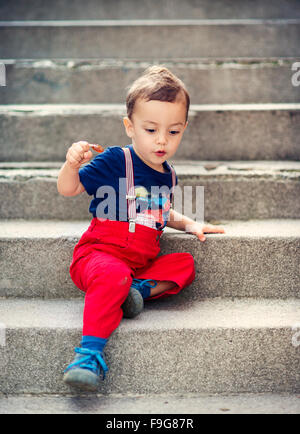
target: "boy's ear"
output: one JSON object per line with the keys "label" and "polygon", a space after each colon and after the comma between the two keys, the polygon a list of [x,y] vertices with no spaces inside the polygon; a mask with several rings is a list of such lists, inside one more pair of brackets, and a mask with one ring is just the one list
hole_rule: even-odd
{"label": "boy's ear", "polygon": [[126,131],[127,136],[131,138],[132,138],[133,134],[133,126],[131,121],[128,117],[124,117],[123,119],[123,123]]}

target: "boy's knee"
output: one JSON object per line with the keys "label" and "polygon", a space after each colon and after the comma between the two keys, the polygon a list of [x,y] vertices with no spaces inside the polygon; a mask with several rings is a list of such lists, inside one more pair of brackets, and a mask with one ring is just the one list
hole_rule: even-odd
{"label": "boy's knee", "polygon": [[94,280],[100,281],[104,281],[105,283],[109,285],[113,285],[122,287],[126,287],[131,285],[132,279],[130,271],[129,271],[122,269],[115,269],[111,270],[107,270],[98,272],[96,276],[95,275]]}
{"label": "boy's knee", "polygon": [[193,269],[195,268],[195,263],[194,258],[190,253],[186,252],[185,252],[183,253],[182,254],[182,260],[184,261],[184,265]]}
{"label": "boy's knee", "polygon": [[87,284],[88,287],[96,285],[97,286],[104,286],[108,288],[128,288],[128,291],[131,284],[132,279],[131,272],[127,267],[121,266],[121,264],[116,265],[114,264],[110,264],[105,266],[90,268],[88,275]]}
{"label": "boy's knee", "polygon": [[130,272],[128,275],[124,275],[124,273],[118,283],[118,286],[122,286],[120,287],[126,286],[126,287],[131,285],[132,279],[131,274],[130,276]]}

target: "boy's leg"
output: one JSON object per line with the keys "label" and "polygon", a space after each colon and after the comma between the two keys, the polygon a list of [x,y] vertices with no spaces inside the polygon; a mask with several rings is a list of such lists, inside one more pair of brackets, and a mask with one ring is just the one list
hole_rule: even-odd
{"label": "boy's leg", "polygon": [[105,374],[108,369],[104,359],[103,351],[109,336],[118,326],[122,318],[123,314],[121,306],[128,294],[130,286],[132,281],[131,270],[123,261],[105,252],[96,251],[92,253],[86,258],[76,264],[76,275],[80,282],[86,293],[83,320],[83,334],[81,344],[81,348],[75,348],[76,356],[72,364],[68,366],[65,372],[64,381],[70,385],[78,387],[85,390],[98,390],[100,373],[102,373],[104,378]]}
{"label": "boy's leg", "polygon": [[141,312],[144,306],[143,299],[151,299],[168,296],[172,294],[176,294],[191,283],[195,277],[195,270],[193,257],[188,253],[175,253],[158,257],[148,266],[140,270],[136,273],[126,301],[123,306],[124,317],[129,318],[133,318]]}
{"label": "boy's leg", "polygon": [[157,286],[151,289],[150,294],[151,299],[156,298],[169,296],[170,295],[179,293],[183,288],[191,284],[195,278],[195,269],[194,260],[191,254],[183,252],[185,253],[173,253],[157,257],[149,266],[138,271],[135,275],[135,279],[151,279],[157,282]]}
{"label": "boy's leg", "polygon": [[165,281],[161,280],[163,281],[158,281],[156,286],[155,287],[151,289],[150,294],[151,297],[155,296],[172,289],[177,287],[177,283],[176,285],[175,282],[171,281]]}
{"label": "boy's leg", "polygon": [[130,289],[129,293],[123,305],[122,306],[124,318],[132,318],[136,317],[140,313],[141,313],[144,307],[144,299],[157,295],[172,289],[177,286],[174,282],[170,281],[157,281],[150,279],[133,279],[132,285]]}
{"label": "boy's leg", "polygon": [[88,261],[85,261],[84,268],[82,271],[82,282],[86,290],[84,311],[83,316],[83,335],[94,336],[107,339],[118,326],[122,318],[123,314],[121,306],[128,294],[132,279],[132,271],[126,263],[112,255],[107,253],[98,251],[91,254]]}

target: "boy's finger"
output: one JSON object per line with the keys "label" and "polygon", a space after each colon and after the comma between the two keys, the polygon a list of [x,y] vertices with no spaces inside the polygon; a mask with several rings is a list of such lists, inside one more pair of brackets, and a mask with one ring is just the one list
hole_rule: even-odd
{"label": "boy's finger", "polygon": [[225,233],[225,232],[224,228],[220,227],[212,226],[206,226],[203,228],[203,232],[208,233]]}
{"label": "boy's finger", "polygon": [[79,144],[81,145],[81,149],[85,150],[83,151],[88,151],[90,148],[90,146],[88,142],[84,141],[80,141]]}
{"label": "boy's finger", "polygon": [[197,236],[200,241],[204,242],[206,238],[205,237],[203,233],[198,233]]}
{"label": "boy's finger", "polygon": [[89,146],[87,142],[74,142],[70,148],[71,151],[79,152],[78,153],[83,155],[83,151],[84,152],[89,150]]}
{"label": "boy's finger", "polygon": [[81,161],[83,157],[83,153],[77,150],[72,150],[72,148],[69,154],[69,156],[73,157],[73,158],[79,162]]}
{"label": "boy's finger", "polygon": [[93,155],[91,151],[88,151],[84,153],[83,158],[83,162],[89,161],[92,157]]}
{"label": "boy's finger", "polygon": [[84,153],[84,158],[91,158],[93,155],[91,151],[90,150],[85,152]]}

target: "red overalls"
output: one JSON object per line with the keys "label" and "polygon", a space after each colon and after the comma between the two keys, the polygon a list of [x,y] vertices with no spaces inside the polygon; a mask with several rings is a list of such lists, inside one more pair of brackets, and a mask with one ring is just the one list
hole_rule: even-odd
{"label": "red overalls", "polygon": [[94,217],[88,229],[83,235],[75,247],[70,268],[70,274],[73,281],[78,288],[85,292],[85,302],[83,318],[83,335],[108,338],[118,326],[123,316],[121,306],[127,297],[133,278],[144,279],[152,279],[158,281],[174,281],[174,288],[151,298],[165,297],[172,294],[176,294],[183,288],[191,284],[195,277],[194,259],[190,253],[173,253],[157,257],[160,251],[159,241],[163,232],[134,222],[135,205],[133,176],[131,156],[128,148],[123,148],[126,160],[127,191],[129,223],[121,221],[100,220]]}

